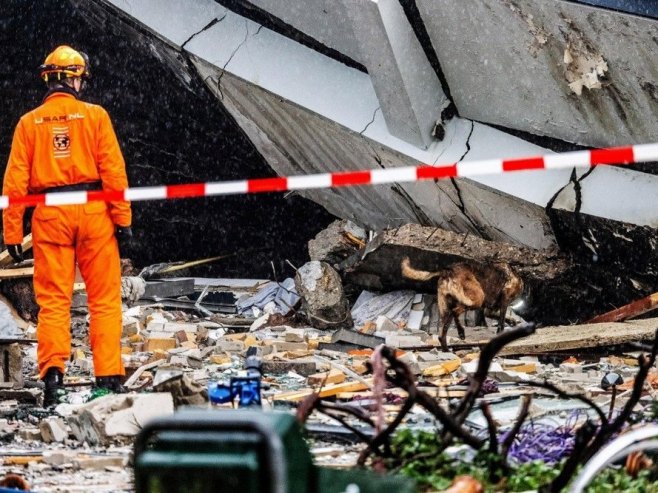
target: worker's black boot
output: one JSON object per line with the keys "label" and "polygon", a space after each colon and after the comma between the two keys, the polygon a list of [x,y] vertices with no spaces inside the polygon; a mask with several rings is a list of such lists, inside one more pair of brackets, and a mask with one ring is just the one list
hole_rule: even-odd
{"label": "worker's black boot", "polygon": [[115,376],[108,376],[96,377],[96,389],[101,390],[105,390],[109,393],[126,393],[127,390],[125,388],[122,384],[124,377],[117,375]]}
{"label": "worker's black boot", "polygon": [[52,367],[47,370],[47,371],[43,379],[45,385],[44,394],[44,401],[43,406],[44,408],[56,406],[59,402],[59,395],[60,389],[63,389],[63,373],[58,368]]}

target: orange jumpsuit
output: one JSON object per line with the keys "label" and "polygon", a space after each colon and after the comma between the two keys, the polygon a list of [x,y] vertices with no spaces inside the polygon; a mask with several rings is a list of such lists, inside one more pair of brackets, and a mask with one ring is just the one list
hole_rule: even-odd
{"label": "orange jumpsuit", "polygon": [[[44,377],[48,368],[55,367],[63,373],[71,352],[70,313],[76,260],[85,283],[90,314],[89,338],[93,356],[95,376],[125,375],[120,348],[122,326],[120,261],[117,241],[114,235],[115,226],[131,226],[131,210],[128,201],[106,203],[94,202],[79,205],[53,206],[38,205],[34,212],[32,222],[34,265],[34,290],[40,309],[37,329],[39,376]],[[108,114],[102,107],[77,100],[74,95],[64,92],[54,92],[47,96],[43,104],[21,118],[15,131],[3,185],[3,194],[14,198],[41,192],[47,188],[101,181],[103,190],[122,190],[128,187],[124,160]],[[12,207],[3,211],[4,244],[22,244],[24,207]]]}

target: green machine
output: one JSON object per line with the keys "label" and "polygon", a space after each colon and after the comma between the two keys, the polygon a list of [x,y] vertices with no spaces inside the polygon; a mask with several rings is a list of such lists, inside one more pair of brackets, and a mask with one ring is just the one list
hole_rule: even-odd
{"label": "green machine", "polygon": [[300,428],[293,416],[286,413],[244,409],[240,410],[186,410],[178,412],[171,417],[154,420],[146,425],[136,439],[134,459],[136,493],[379,493],[384,492],[415,493],[415,483],[407,478],[395,476],[383,476],[364,470],[341,470],[317,467],[313,464],[311,455]]}

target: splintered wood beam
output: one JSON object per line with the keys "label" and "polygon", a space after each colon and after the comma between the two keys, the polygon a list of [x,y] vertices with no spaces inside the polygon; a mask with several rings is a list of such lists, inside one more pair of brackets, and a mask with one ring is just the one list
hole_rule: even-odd
{"label": "splintered wood beam", "polygon": [[[12,264],[13,260],[9,253],[7,248],[0,253],[0,267],[6,266]],[[21,245],[24,253],[28,251],[32,248],[32,235],[31,233],[25,236]]]}
{"label": "splintered wood beam", "polygon": [[594,317],[586,322],[587,324],[594,323],[619,322],[636,317],[658,308],[658,293],[654,293],[646,297],[635,301],[616,309]]}

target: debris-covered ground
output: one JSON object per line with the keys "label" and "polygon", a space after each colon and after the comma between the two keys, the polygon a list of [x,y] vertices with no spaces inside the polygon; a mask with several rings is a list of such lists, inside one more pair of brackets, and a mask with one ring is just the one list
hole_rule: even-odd
{"label": "debris-covered ground", "polygon": [[[397,274],[403,253],[427,269],[430,261],[439,269],[443,262],[430,256],[427,242],[388,251],[388,264],[382,260],[382,241],[343,221],[334,224],[309,243],[310,262],[297,268],[295,278],[272,280],[193,277],[194,267],[203,263],[153,265],[137,273],[127,263],[122,285],[124,302],[122,351],[127,371],[126,394],[100,395],[93,388],[93,367],[87,339],[88,314],[83,282],[76,284],[72,314],[72,353],[59,406],[43,410],[41,385],[36,374],[35,308],[30,289],[31,263],[12,267],[1,253],[4,302],[0,305],[2,317],[0,431],[3,476],[18,474],[35,492],[133,491],[132,446],[136,435],[148,420],[188,407],[222,409],[258,405],[257,394],[232,394],[231,380],[260,381],[262,407],[294,414],[304,425],[315,464],[336,468],[366,467],[413,477],[422,491],[533,491],[544,485],[547,491],[560,491],[597,452],[620,434],[656,419],[654,395],[658,377],[654,341],[658,319],[630,320],[653,306],[645,303],[602,318],[606,322],[548,326],[507,311],[505,331],[497,335],[497,317],[488,311],[476,326],[477,311],[469,311],[462,317],[467,329],[463,341],[452,326],[448,332],[448,352],[440,346],[435,290],[409,284]],[[533,286],[532,276],[558,284],[559,273],[568,271],[563,259],[539,252],[532,258],[510,249],[498,252]],[[618,485],[610,491],[646,491],[653,472],[651,459],[638,451],[616,476],[599,476],[598,482]],[[439,252],[446,264],[460,259],[444,244]],[[482,261],[487,245],[472,249],[473,260]],[[521,310],[520,314],[546,312],[548,307]],[[368,254],[378,259],[368,266]],[[462,257],[472,251],[462,247]]]}

